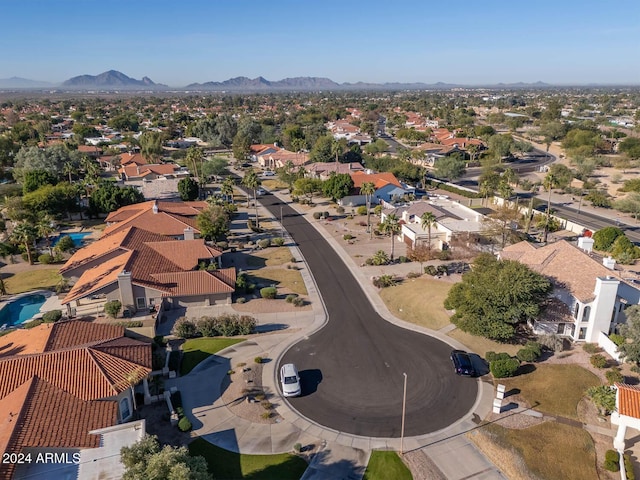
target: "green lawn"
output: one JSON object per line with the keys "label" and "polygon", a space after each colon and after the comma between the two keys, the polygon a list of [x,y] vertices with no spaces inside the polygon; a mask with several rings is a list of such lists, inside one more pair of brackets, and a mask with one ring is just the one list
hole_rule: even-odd
{"label": "green lawn", "polygon": [[200,455],[204,457],[208,464],[209,471],[216,480],[297,480],[302,476],[307,467],[307,463],[301,458],[290,454],[262,455],[254,455],[238,454],[213,445],[203,439],[199,438],[190,443],[188,447],[191,455]]}
{"label": "green lawn", "polygon": [[[533,475],[543,480],[577,480],[598,478],[596,467],[596,455],[593,440],[586,430],[553,422],[546,422],[524,429],[508,429],[495,424],[487,425],[482,428],[479,435],[472,436],[473,440],[489,457],[501,469],[511,478],[529,478]],[[518,466],[519,462],[515,461],[514,457],[520,456],[529,471],[524,473]],[[493,447],[489,444],[494,444],[501,448]],[[514,450],[518,454],[513,456]]]}
{"label": "green lawn", "polygon": [[16,273],[5,279],[5,286],[8,294],[16,294],[37,289],[48,289],[54,287],[58,284],[60,277],[58,273],[58,268],[53,268],[49,269],[34,269]]}
{"label": "green lawn", "polygon": [[395,451],[373,451],[366,469],[363,480],[385,480],[389,479],[398,480],[412,480],[413,477],[410,471]]}
{"label": "green lawn", "polygon": [[520,395],[532,406],[537,410],[553,415],[558,415],[570,418],[577,419],[577,404],[583,397],[588,388],[602,383],[597,376],[582,367],[571,364],[561,364],[555,365],[535,364],[536,370],[532,373],[521,375],[512,378],[498,379],[499,383],[504,384],[508,390],[516,388],[520,390]]}
{"label": "green lawn", "polygon": [[405,321],[436,330],[450,324],[449,316],[443,306],[443,302],[453,284],[448,282],[441,281],[425,276],[414,279],[405,279],[401,284],[380,290],[380,296],[391,313]]}
{"label": "green lawn", "polygon": [[207,337],[205,338],[198,338],[186,340],[182,346],[183,354],[180,372],[184,376],[191,371],[195,366],[210,356],[225,348],[245,340],[244,338],[233,338]]}

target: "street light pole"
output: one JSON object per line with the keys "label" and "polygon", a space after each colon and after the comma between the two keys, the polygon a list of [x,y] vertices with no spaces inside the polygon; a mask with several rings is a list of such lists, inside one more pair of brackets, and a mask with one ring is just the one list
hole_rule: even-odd
{"label": "street light pole", "polygon": [[281,231],[281,235],[284,239],[284,233],[283,216],[283,208],[281,204],[280,209],[280,215]]}
{"label": "street light pole", "polygon": [[403,449],[404,429],[405,423],[406,401],[407,379],[407,374],[403,372],[404,379],[403,400],[402,411],[401,440],[400,451],[400,455],[403,455]]}

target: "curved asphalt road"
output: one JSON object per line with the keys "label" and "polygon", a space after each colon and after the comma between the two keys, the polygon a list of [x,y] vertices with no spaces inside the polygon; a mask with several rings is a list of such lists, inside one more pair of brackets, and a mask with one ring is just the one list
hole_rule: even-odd
{"label": "curved asphalt road", "polygon": [[283,357],[281,363],[295,363],[300,371],[303,393],[301,397],[290,399],[291,405],[303,415],[324,426],[357,435],[376,437],[400,437],[401,423],[404,371],[408,377],[405,437],[433,432],[448,426],[468,413],[476,399],[478,389],[477,380],[455,375],[449,357],[451,346],[431,337],[400,328],[386,321],[376,313],[360,286],[341,259],[315,228],[289,206],[281,203],[274,195],[264,195],[260,202],[279,220],[282,206],[284,226],[298,245],[313,275],[325,303],[329,318],[327,324],[318,332],[296,344]]}

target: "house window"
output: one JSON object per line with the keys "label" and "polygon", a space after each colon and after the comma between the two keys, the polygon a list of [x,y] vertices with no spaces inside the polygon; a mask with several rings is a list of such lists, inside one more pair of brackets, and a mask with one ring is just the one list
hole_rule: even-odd
{"label": "house window", "polygon": [[574,318],[576,318],[577,320],[578,316],[580,307],[580,304],[576,302],[574,310]]}
{"label": "house window", "polygon": [[583,311],[582,320],[584,322],[589,320],[590,315],[590,311],[591,307],[586,305]]}
{"label": "house window", "polygon": [[129,404],[129,397],[125,397],[121,399],[120,404],[121,419],[124,420],[130,417],[131,416],[131,412]]}
{"label": "house window", "polygon": [[586,339],[587,329],[586,327],[581,327],[579,331],[579,335],[578,339]]}
{"label": "house window", "polygon": [[558,326],[557,331],[556,333],[560,335],[564,334],[565,326],[565,324],[563,323],[559,323]]}
{"label": "house window", "polygon": [[143,297],[137,297],[136,300],[136,308],[139,309],[144,309],[146,306],[146,299]]}

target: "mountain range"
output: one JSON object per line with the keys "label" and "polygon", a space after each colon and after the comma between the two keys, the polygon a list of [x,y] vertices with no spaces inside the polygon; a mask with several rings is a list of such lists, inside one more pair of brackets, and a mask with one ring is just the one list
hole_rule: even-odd
{"label": "mountain range", "polygon": [[[419,82],[411,83],[369,83],[365,82],[347,83],[338,83],[328,78],[318,77],[301,77],[287,78],[276,81],[270,81],[261,76],[253,79],[241,76],[222,81],[211,81],[203,83],[193,83],[183,87],[170,87],[164,84],[156,83],[146,76],[139,80],[130,77],[116,70],[110,70],[97,75],[82,75],[71,78],[60,84],[56,84],[15,77],[0,80],[0,89],[49,89],[54,88],[58,90],[99,90],[103,91],[124,90],[134,91],[139,90],[152,91],[209,91],[243,93],[257,92],[294,91],[394,90],[448,89],[470,87],[470,85],[452,84],[440,82],[433,84],[428,84]],[[512,84],[478,85],[484,87],[507,88],[542,88],[552,86],[543,82],[529,83],[519,83]]]}

